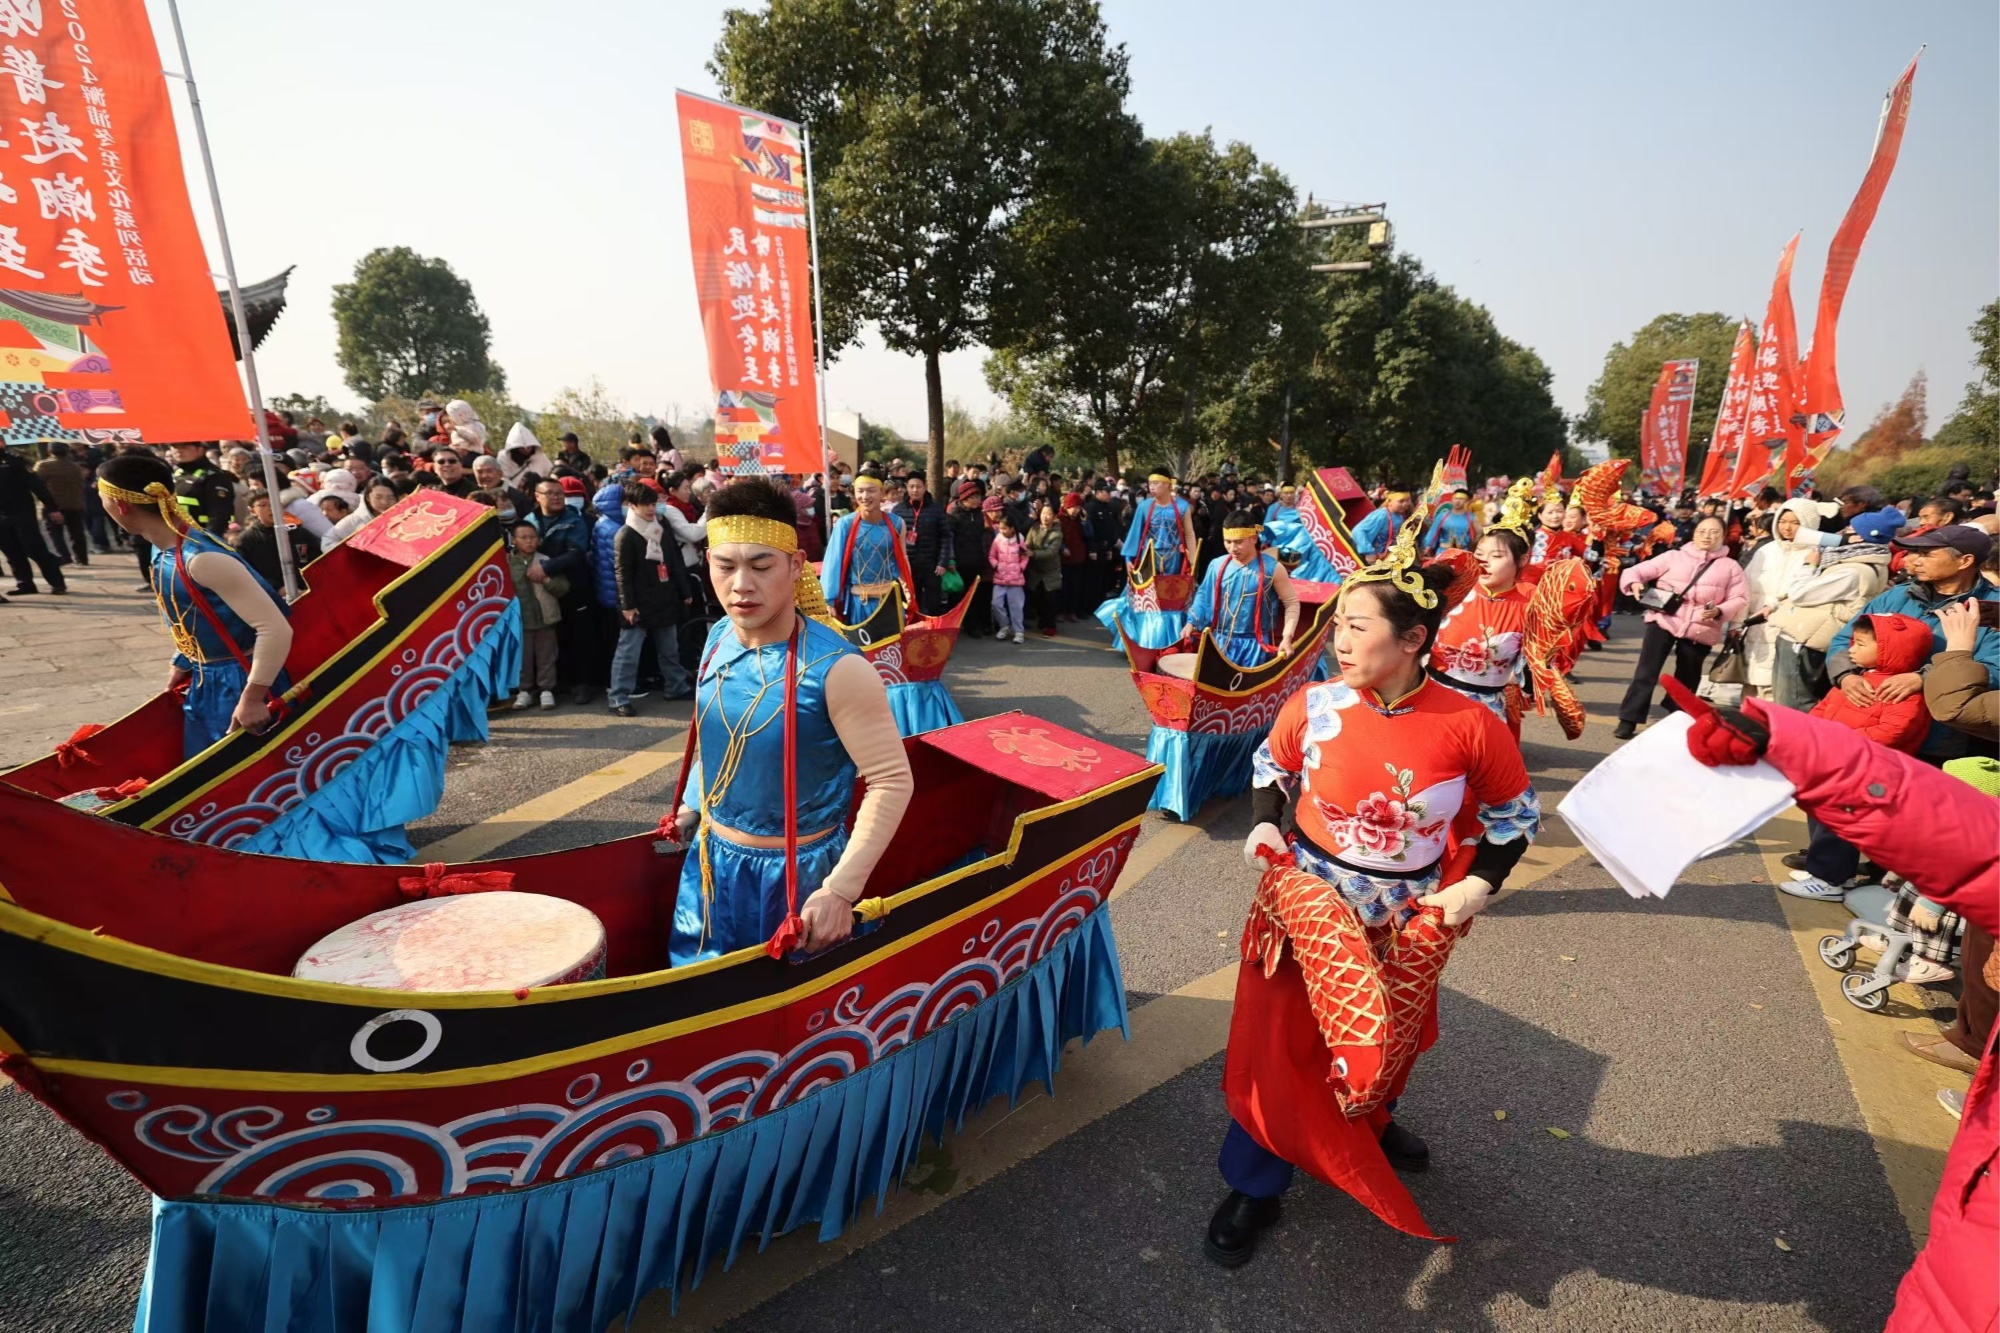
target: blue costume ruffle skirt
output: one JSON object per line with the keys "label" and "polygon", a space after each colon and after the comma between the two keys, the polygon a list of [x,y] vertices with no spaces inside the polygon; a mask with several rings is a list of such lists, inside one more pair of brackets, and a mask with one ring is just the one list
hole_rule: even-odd
{"label": "blue costume ruffle skirt", "polygon": [[[669,946],[670,965],[680,966],[766,943],[788,914],[785,848],[748,847],[702,831],[684,857]],[[811,841],[801,841],[797,848],[798,901],[801,906],[833,868],[848,843],[845,827],[838,827]],[[704,891],[702,858],[704,848],[707,856],[709,891]]]}
{"label": "blue costume ruffle skirt", "polygon": [[372,738],[353,760],[252,836],[231,846],[233,850],[317,861],[373,863],[406,863],[414,855],[403,826],[434,812],[442,798],[447,757],[451,743],[488,739],[487,708],[492,701],[510,696],[518,682],[522,644],[519,605],[511,600],[478,643],[445,680],[417,703],[397,722]]}
{"label": "blue costume ruffle skirt", "polygon": [[1169,648],[1180,640],[1186,625],[1185,611],[1140,611],[1132,609],[1126,596],[1122,595],[1103,602],[1094,614],[1104,627],[1115,635],[1121,622],[1127,637],[1140,646],[1152,649]]}
{"label": "blue costume ruffle skirt", "polygon": [[890,708],[900,735],[907,737],[962,723],[965,719],[940,679],[899,683],[888,686],[886,692]]}
{"label": "blue costume ruffle skirt", "polygon": [[545,1330],[549,1333],[598,1333],[654,1290],[692,1288],[713,1261],[728,1266],[743,1246],[816,1222],[822,1241],[837,1238],[871,1195],[881,1204],[928,1136],[939,1138],[987,1101],[1051,1079],[1066,1041],[1126,1025],[1125,993],[1107,910],[1099,908],[999,993],[886,1058],[771,1114],[643,1158],[539,1187],[425,1205],[354,1211],[227,1203],[155,1201],[150,1262],[135,1321],[139,1333],[459,1333],[463,1330]]}
{"label": "blue costume ruffle skirt", "polygon": [[1205,801],[1216,796],[1235,796],[1248,789],[1251,779],[1253,758],[1264,737],[1259,734],[1224,734],[1191,732],[1155,725],[1150,730],[1146,758],[1165,767],[1147,808],[1166,811],[1183,821],[1191,819]]}

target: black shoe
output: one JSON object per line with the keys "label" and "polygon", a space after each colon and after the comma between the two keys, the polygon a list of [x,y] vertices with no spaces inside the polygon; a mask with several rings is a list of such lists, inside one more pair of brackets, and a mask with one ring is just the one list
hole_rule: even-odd
{"label": "black shoe", "polygon": [[586,684],[580,684],[575,687],[572,697],[573,703],[577,705],[586,705],[592,701],[594,694],[594,689]]}
{"label": "black shoe", "polygon": [[1205,1236],[1204,1249],[1210,1258],[1224,1267],[1235,1268],[1247,1263],[1253,1255],[1259,1233],[1277,1220],[1281,1210],[1279,1197],[1255,1198],[1232,1189],[1213,1214]]}
{"label": "black shoe", "polygon": [[609,710],[614,716],[629,718],[637,716],[636,710],[629,704],[615,705],[611,706]]}
{"label": "black shoe", "polygon": [[1792,870],[1807,870],[1807,854],[1804,850],[1788,854],[1781,858],[1781,864]]}
{"label": "black shoe", "polygon": [[1379,1144],[1393,1169],[1408,1173],[1419,1173],[1429,1170],[1430,1154],[1427,1145],[1418,1136],[1392,1120],[1379,1138]]}
{"label": "black shoe", "polygon": [[50,592],[54,595],[64,595],[68,593],[69,589],[66,583],[59,585],[51,585]]}
{"label": "black shoe", "polygon": [[1636,724],[1621,720],[1614,729],[1613,735],[1616,740],[1630,740],[1636,735]]}
{"label": "black shoe", "polygon": [[1590,651],[1603,651],[1605,648],[1605,642],[1594,640],[1586,640],[1586,648]]}

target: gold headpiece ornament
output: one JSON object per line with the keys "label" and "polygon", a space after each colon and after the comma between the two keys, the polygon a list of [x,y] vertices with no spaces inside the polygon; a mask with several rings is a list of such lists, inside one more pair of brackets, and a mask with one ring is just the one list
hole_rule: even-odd
{"label": "gold headpiece ornament", "polygon": [[1434,498],[1443,488],[1443,464],[1438,464],[1430,487],[1409,516],[1403,520],[1394,543],[1381,559],[1345,577],[1343,588],[1371,582],[1388,582],[1411,597],[1425,610],[1438,606],[1438,594],[1426,586],[1420,574],[1419,540],[1428,519]]}
{"label": "gold headpiece ornament", "polygon": [[1503,502],[1500,516],[1491,526],[1491,530],[1510,530],[1526,540],[1533,530],[1535,519],[1532,496],[1536,486],[1535,477],[1523,477],[1511,486]]}
{"label": "gold headpiece ornament", "polygon": [[[728,515],[709,519],[707,533],[711,547],[736,543],[746,543],[764,546],[788,555],[795,554],[800,550],[796,528],[790,524],[756,515]],[[804,564],[794,586],[795,605],[801,614],[833,627],[838,625],[829,608],[816,573],[809,562]]]}
{"label": "gold headpiece ornament", "polygon": [[143,493],[126,490],[100,478],[95,482],[101,498],[117,501],[137,507],[156,507],[162,517],[175,531],[185,533],[192,527],[192,521],[170,487],[160,482],[149,483]]}

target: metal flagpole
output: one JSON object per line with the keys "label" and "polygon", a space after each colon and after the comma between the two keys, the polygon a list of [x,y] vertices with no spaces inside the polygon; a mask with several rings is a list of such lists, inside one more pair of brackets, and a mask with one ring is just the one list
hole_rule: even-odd
{"label": "metal flagpole", "polygon": [[801,134],[809,224],[809,249],[812,267],[816,381],[817,389],[823,490],[830,499],[832,483],[832,470],[827,448],[827,398],[824,366],[823,305],[809,129],[801,124]]}
{"label": "metal flagpole", "polygon": [[176,0],[167,0],[182,68],[178,75],[168,74],[180,78],[186,88],[206,177],[249,396],[264,478],[277,527],[277,544],[287,602],[295,600],[302,592],[280,501],[280,487],[252,347],[252,335],[236,274],[206,129]]}

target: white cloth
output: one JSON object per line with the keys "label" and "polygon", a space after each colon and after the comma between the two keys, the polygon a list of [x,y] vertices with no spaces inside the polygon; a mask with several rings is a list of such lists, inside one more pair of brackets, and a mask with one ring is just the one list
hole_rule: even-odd
{"label": "white cloth", "polygon": [[488,439],[486,425],[478,420],[475,409],[465,400],[453,399],[446,404],[445,413],[450,423],[450,441],[453,446],[481,454],[488,453]]}
{"label": "white cloth", "polygon": [[313,501],[301,494],[289,491],[285,493],[292,496],[284,505],[285,514],[297,520],[299,526],[316,540],[323,540],[335,525]]}
{"label": "white cloth", "polygon": [[1689,754],[1686,737],[1693,720],[1677,712],[1654,725],[1595,766],[1565,797],[1557,809],[1585,847],[1634,898],[1665,897],[1687,866],[1738,841],[1793,804],[1796,788],[1766,761],[1746,766],[1706,767]]}
{"label": "white cloth", "polygon": [[[530,489],[520,481],[524,473],[536,478],[545,478],[552,474],[553,462],[542,450],[539,440],[523,422],[516,422],[509,429],[505,443],[498,459],[505,481],[524,490]],[[532,450],[520,458],[515,456],[515,450]]]}
{"label": "white cloth", "polygon": [[645,559],[656,563],[664,561],[663,541],[665,529],[657,517],[649,522],[640,519],[638,509],[628,506],[624,512],[624,525],[643,535],[646,542]]}

